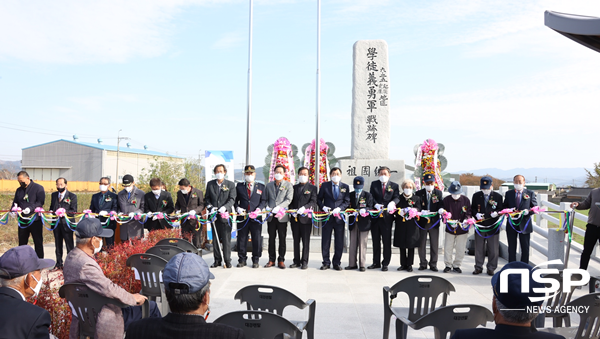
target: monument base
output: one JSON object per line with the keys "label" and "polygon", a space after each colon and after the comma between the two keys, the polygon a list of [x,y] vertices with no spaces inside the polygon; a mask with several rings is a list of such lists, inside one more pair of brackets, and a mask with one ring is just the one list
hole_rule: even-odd
{"label": "monument base", "polygon": [[359,175],[365,178],[365,191],[370,189],[371,182],[379,180],[379,175],[378,173],[379,167],[385,166],[390,168],[390,181],[401,184],[405,177],[405,165],[404,160],[376,159],[346,159],[342,160],[339,160],[340,167],[342,171],[342,181],[352,186],[351,179]]}

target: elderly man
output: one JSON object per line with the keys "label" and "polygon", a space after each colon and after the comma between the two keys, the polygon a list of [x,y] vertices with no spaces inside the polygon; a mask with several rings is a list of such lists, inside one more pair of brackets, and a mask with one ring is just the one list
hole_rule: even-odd
{"label": "elderly man", "polygon": [[[364,186],[364,177],[358,176],[353,179],[353,186],[354,190],[350,195],[350,206],[358,212],[357,216],[349,217],[349,236],[350,240],[349,249],[349,266],[345,267],[345,270],[359,269],[359,271],[364,272],[366,264],[367,240],[368,234],[371,227],[371,217],[367,212],[372,209],[374,204],[373,199],[370,193],[363,190]],[[357,251],[358,253],[358,261],[357,258]]]}
{"label": "elderly man", "polygon": [[52,260],[38,258],[34,250],[28,244],[10,249],[0,257],[0,306],[0,338],[49,338],[49,327],[51,323],[50,314],[45,310],[26,301],[26,299],[38,294],[42,286],[42,277],[41,270],[51,267],[56,263]]}
{"label": "elderly man", "polygon": [[[437,266],[439,245],[439,241],[440,215],[439,214],[429,218],[420,218],[418,222],[420,229],[420,241],[418,251],[420,262],[418,270],[425,270],[429,264],[431,271],[438,272]],[[424,188],[416,192],[415,195],[419,196],[421,200],[421,213],[425,215],[432,213],[440,213],[443,209],[443,205],[442,201],[443,193],[439,189],[435,188],[435,179],[434,175],[428,173],[423,176]],[[427,245],[427,237],[429,234],[429,261],[427,261],[426,249]]]}
{"label": "elderly man", "polygon": [[[102,223],[108,222],[107,229],[116,230],[116,221],[110,220],[109,216],[111,212],[117,212],[118,208],[118,195],[108,190],[111,182],[110,178],[106,177],[102,177],[99,182],[99,189],[100,191],[92,196],[89,209],[94,213],[99,214],[99,218]],[[110,247],[114,245],[114,235],[106,239],[105,247]]]}
{"label": "elderly man", "polygon": [[[543,297],[544,293],[537,293],[533,292],[534,289],[545,288],[544,284],[534,281],[532,277],[533,268],[529,265],[522,262],[511,262],[505,266],[491,278],[491,284],[493,289],[492,308],[496,325],[495,329],[484,328],[466,329],[457,330],[451,339],[484,338],[488,339],[501,338],[529,338],[533,339],[552,338],[564,338],[563,336],[547,333],[533,331],[530,323],[538,316],[538,312],[527,312],[527,307],[541,306],[542,301],[536,302],[530,301],[529,297]],[[521,274],[509,274],[507,279],[503,281],[499,278],[503,271],[510,269],[524,269],[529,271],[528,277],[523,280]],[[529,289],[527,292],[523,293],[521,289],[523,281],[528,283]],[[502,293],[502,283],[507,283],[507,292]]]}
{"label": "elderly man", "polygon": [[139,213],[139,214],[143,213],[145,207],[144,192],[136,187],[133,176],[128,174],[123,177],[122,184],[125,188],[118,193],[118,208],[120,213],[128,215],[132,220],[120,225],[120,235],[121,241],[143,237],[143,225],[139,220],[135,220],[134,216]]}
{"label": "elderly man", "polygon": [[[262,205],[270,209],[273,214],[268,220],[268,226],[269,242],[268,246],[269,260],[265,267],[271,267],[275,265],[275,261],[277,258],[277,266],[282,269],[285,269],[286,238],[289,216],[287,213],[279,218],[275,216],[281,210],[287,210],[293,198],[293,186],[289,181],[285,181],[284,177],[286,170],[284,166],[280,165],[276,165],[274,172],[274,181],[269,182],[266,186],[262,199]],[[276,257],[275,242],[277,235],[279,238],[278,257]]]}
{"label": "elderly man", "polygon": [[165,219],[159,219],[158,214],[160,212],[168,215],[174,212],[174,204],[170,193],[162,190],[162,183],[160,179],[156,178],[152,178],[150,181],[151,192],[146,193],[144,197],[144,212],[148,214],[145,226],[148,231],[154,231],[154,230],[171,228]]}
{"label": "elderly man", "polygon": [[171,312],[162,319],[144,319],[132,323],[126,334],[126,339],[184,338],[244,339],[243,330],[221,324],[207,323],[206,320],[210,312],[210,284],[209,279],[214,279],[214,275],[210,272],[207,263],[200,257],[190,253],[180,253],[173,257],[167,264],[163,272],[163,280],[167,299]]}
{"label": "elderly man", "polygon": [[506,232],[508,244],[508,250],[509,262],[516,261],[517,241],[518,236],[521,251],[520,262],[529,263],[530,243],[530,238],[533,231],[533,226],[531,223],[531,217],[528,210],[537,205],[536,195],[534,191],[525,188],[525,179],[523,175],[516,175],[513,179],[514,189],[506,192],[504,199],[504,208],[509,208],[515,211],[521,211],[524,213],[516,220],[508,219],[506,227]]}
{"label": "elderly man", "polygon": [[[84,218],[78,224],[75,232],[76,238],[76,248],[67,255],[64,266],[63,272],[65,284],[75,283],[84,284],[93,291],[108,298],[115,299],[127,305],[142,305],[147,298],[139,294],[130,294],[107,278],[93,256],[102,249],[102,238],[110,237],[114,231],[107,229],[103,229],[99,220],[95,218]],[[106,305],[97,317],[96,338],[121,339],[129,324],[133,321],[141,319],[141,306],[121,308],[114,305]],[[77,316],[73,315],[70,329],[69,338],[74,339],[79,337],[79,329]],[[161,317],[160,313],[154,302],[150,302],[150,317]]]}
{"label": "elderly man", "polygon": [[[45,195],[44,188],[30,179],[29,174],[25,171],[21,171],[16,175],[20,186],[16,191],[13,202],[13,206],[22,210],[22,216],[29,218],[34,217],[35,209],[44,205],[45,199]],[[39,258],[44,258],[43,239],[43,223],[40,217],[36,216],[34,221],[28,226],[24,228],[18,227],[18,235],[19,245],[24,245],[28,244],[30,233],[33,239],[36,252]],[[20,223],[26,223],[29,221],[19,220]]]}
{"label": "elderly man", "polygon": [[[447,273],[452,270],[457,273],[462,273],[460,267],[465,255],[465,249],[468,236],[468,228],[463,228],[457,224],[452,225],[449,222],[446,226],[444,248],[444,259],[445,267],[443,272]],[[471,217],[470,199],[461,193],[463,193],[461,184],[457,181],[453,181],[448,189],[449,195],[443,199],[443,208],[451,214],[451,219],[455,220],[464,224],[465,221]],[[453,261],[453,253],[456,253]]]}
{"label": "elderly man", "polygon": [[[56,181],[57,192],[52,192],[51,199],[50,210],[55,212],[60,208],[64,209],[71,222],[74,222],[73,214],[77,212],[77,195],[67,190],[67,179],[60,177]],[[55,245],[56,263],[55,270],[59,270],[63,268],[63,262],[62,258],[63,254],[63,239],[66,247],[67,255],[74,247],[73,232],[71,228],[67,223],[66,218],[60,218],[53,231],[55,239]]]}
{"label": "elderly man", "polygon": [[[256,177],[255,168],[252,164],[244,166],[245,182],[241,182],[236,185],[236,195],[235,206],[237,214],[241,215],[245,213],[249,213],[257,209],[263,209],[262,196],[266,186],[261,183],[255,182]],[[262,245],[261,241],[262,225],[258,220],[248,218],[248,221],[241,221],[238,224],[237,237],[238,264],[237,267],[243,267],[247,265],[247,248],[248,234],[250,234],[252,242],[252,268],[259,268],[259,260],[262,254]],[[243,219],[243,216],[239,216],[238,219]]]}
{"label": "elderly man", "polygon": [[582,252],[580,262],[580,268],[587,270],[591,254],[595,246],[600,239],[600,206],[598,205],[600,202],[600,188],[596,188],[591,191],[586,199],[582,202],[575,202],[571,204],[571,208],[574,208],[578,210],[583,210],[590,209],[585,233],[583,254]]}
{"label": "elderly man", "polygon": [[503,199],[502,195],[492,190],[492,178],[485,176],[480,179],[480,187],[481,191],[475,192],[472,197],[471,210],[471,215],[475,217],[481,226],[482,226],[490,231],[480,233],[476,231],[474,236],[475,240],[475,269],[472,274],[477,275],[483,273],[483,265],[487,251],[488,260],[487,267],[487,274],[493,276],[498,264],[499,252],[499,232],[501,228],[497,223],[499,218],[498,212],[503,209]]}
{"label": "elderly man", "polygon": [[175,207],[178,213],[188,213],[188,219],[187,217],[181,226],[181,231],[184,238],[191,235],[193,244],[199,249],[202,247],[202,239],[197,218],[200,217],[204,208],[204,201],[203,192],[199,189],[193,187],[188,179],[182,178],[178,184],[180,189],[177,193],[177,199]]}

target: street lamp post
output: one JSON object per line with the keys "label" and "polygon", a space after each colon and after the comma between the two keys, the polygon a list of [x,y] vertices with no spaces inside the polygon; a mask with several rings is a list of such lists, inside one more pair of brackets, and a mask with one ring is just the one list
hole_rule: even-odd
{"label": "street lamp post", "polygon": [[121,128],[118,133],[117,148],[117,154],[116,169],[115,186],[118,191],[118,179],[119,181],[118,175],[119,163],[120,145],[120,141],[123,140],[130,140],[130,138],[128,137],[120,137],[120,133],[122,130]]}
{"label": "street lamp post", "polygon": [[316,82],[316,129],[315,152],[315,183],[318,192],[320,187],[319,183],[320,183],[320,132],[320,86],[321,82],[320,65],[320,34],[321,12],[321,0],[317,0],[317,69],[316,73],[317,77]]}

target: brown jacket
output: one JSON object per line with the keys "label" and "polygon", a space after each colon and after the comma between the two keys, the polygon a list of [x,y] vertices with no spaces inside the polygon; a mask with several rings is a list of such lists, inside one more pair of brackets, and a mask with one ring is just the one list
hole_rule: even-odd
{"label": "brown jacket", "polygon": [[[65,260],[63,272],[65,284],[72,283],[81,283],[86,285],[95,292],[110,298],[116,299],[127,305],[135,305],[136,303],[134,296],[123,289],[104,276],[103,272],[95,259],[87,254],[79,248],[74,248],[67,256]],[[96,339],[122,339],[124,334],[124,328],[122,312],[120,308],[114,305],[107,305],[102,310],[97,318]],[[73,315],[70,329],[69,338],[74,339],[79,338],[79,327],[77,318]]]}

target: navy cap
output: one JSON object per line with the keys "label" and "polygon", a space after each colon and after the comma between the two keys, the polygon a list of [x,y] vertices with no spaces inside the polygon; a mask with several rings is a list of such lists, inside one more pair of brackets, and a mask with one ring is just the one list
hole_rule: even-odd
{"label": "navy cap", "polygon": [[426,182],[434,182],[435,180],[435,178],[433,174],[425,174],[423,177],[423,181]]}
{"label": "navy cap", "polygon": [[[532,279],[532,275],[533,267],[523,262],[516,261],[507,264],[499,271],[495,273],[491,280],[494,295],[499,302],[509,309],[523,309],[529,306],[539,306],[543,303],[540,301],[532,302],[528,297],[543,297],[545,293],[537,293],[533,292],[533,288],[545,288],[544,284],[537,282]],[[500,278],[500,274],[507,269],[527,269],[529,272],[527,279],[529,280],[529,291],[525,293],[521,293],[521,274],[509,274],[507,278],[508,289],[506,293],[501,293]]]}
{"label": "navy cap", "polygon": [[255,166],[251,165],[246,165],[244,168],[244,173],[249,173],[247,172],[255,173]]}
{"label": "navy cap", "polygon": [[77,225],[74,232],[78,238],[83,238],[100,237],[107,238],[113,236],[114,233],[113,230],[103,228],[101,223],[98,219],[94,218],[83,218]]}
{"label": "navy cap", "polygon": [[27,274],[39,270],[55,266],[55,261],[50,259],[39,259],[35,251],[29,245],[23,245],[21,246],[11,248],[0,257],[0,278],[10,280]]}
{"label": "navy cap", "polygon": [[131,185],[134,181],[134,179],[132,175],[128,174],[127,173],[124,177],[123,175],[122,184],[123,186],[127,186]]}
{"label": "navy cap", "polygon": [[480,179],[480,188],[483,189],[489,189],[492,185],[492,178],[488,177],[489,176],[485,176]]}
{"label": "navy cap", "polygon": [[356,176],[353,181],[353,185],[354,189],[363,189],[364,187],[364,178],[361,176]]}
{"label": "navy cap", "polygon": [[450,185],[448,189],[448,192],[451,194],[461,194],[463,193],[462,189],[462,185],[457,181],[453,181]]}
{"label": "navy cap", "polygon": [[[166,290],[172,290],[177,294],[186,294],[195,293],[202,289],[209,281],[209,279],[215,279],[214,275],[211,273],[207,264],[201,257],[196,254],[186,252],[184,253],[179,253],[169,260],[163,271],[163,280]],[[187,288],[181,288],[176,284],[187,286]]]}

